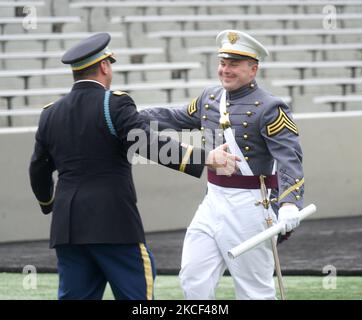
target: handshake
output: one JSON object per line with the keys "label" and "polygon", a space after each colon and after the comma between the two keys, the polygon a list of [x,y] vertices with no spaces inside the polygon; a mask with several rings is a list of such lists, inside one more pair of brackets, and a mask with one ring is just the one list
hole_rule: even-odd
{"label": "handshake", "polygon": [[216,148],[209,152],[206,161],[206,165],[211,169],[216,171],[218,175],[225,175],[230,176],[237,171],[237,166],[236,162],[242,160],[238,156],[231,154],[227,152],[228,145],[226,143]]}

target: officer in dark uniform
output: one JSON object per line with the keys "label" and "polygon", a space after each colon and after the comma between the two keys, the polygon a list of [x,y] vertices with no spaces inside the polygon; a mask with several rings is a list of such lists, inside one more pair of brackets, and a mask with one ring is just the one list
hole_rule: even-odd
{"label": "officer in dark uniform", "polygon": [[[171,150],[178,150],[178,163],[164,163],[160,157],[152,159],[172,169],[178,170],[196,177],[200,177],[205,163],[205,152],[200,149],[202,163],[193,163],[193,155],[196,149],[172,140],[161,140],[141,118],[131,97],[122,91],[109,91],[112,78],[111,63],[116,62],[113,54],[107,47],[111,37],[106,33],[100,33],[85,39],[64,54],[61,62],[71,65],[75,82],[69,94],[55,102],[45,106],[41,115],[29,171],[32,189],[44,214],[53,212],[50,237],[50,247],[55,248],[58,260],[59,284],[58,299],[101,299],[107,282],[109,282],[115,297],[119,299],[152,299],[155,270],[152,254],[146,246],[143,226],[136,204],[136,194],[127,153],[130,145],[126,135],[133,129],[142,129],[146,134],[146,157],[149,157],[152,148],[159,150],[167,144]],[[219,156],[229,165],[234,157],[219,149],[209,154],[209,159]],[[52,172],[58,170],[58,180],[55,192]],[[217,162],[209,165],[217,168]]]}

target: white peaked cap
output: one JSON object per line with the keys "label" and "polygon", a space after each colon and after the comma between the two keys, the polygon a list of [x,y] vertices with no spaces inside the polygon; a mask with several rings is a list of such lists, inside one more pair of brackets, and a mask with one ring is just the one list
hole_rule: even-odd
{"label": "white peaked cap", "polygon": [[219,57],[225,58],[240,59],[251,58],[255,59],[259,61],[263,59],[270,54],[267,49],[258,41],[249,35],[243,32],[235,30],[224,30],[219,33],[216,38],[216,42],[219,48]]}

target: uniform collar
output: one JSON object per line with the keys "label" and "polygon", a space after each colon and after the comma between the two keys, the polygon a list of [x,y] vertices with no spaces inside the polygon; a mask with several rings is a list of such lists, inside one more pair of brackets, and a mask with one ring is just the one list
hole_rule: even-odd
{"label": "uniform collar", "polygon": [[91,88],[98,89],[106,89],[103,84],[97,81],[93,80],[79,80],[79,81],[74,82],[72,90],[81,89]]}
{"label": "uniform collar", "polygon": [[235,100],[243,97],[247,95],[248,95],[256,90],[258,86],[255,80],[254,80],[249,83],[243,86],[238,89],[233,91],[227,92],[227,99],[230,100]]}

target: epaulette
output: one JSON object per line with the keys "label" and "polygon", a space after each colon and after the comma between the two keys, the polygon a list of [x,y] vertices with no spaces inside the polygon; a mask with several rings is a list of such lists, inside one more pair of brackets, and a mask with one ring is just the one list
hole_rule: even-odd
{"label": "epaulette", "polygon": [[126,92],[121,91],[117,90],[118,91],[113,91],[112,93],[117,96],[128,95],[128,93]]}
{"label": "epaulette", "polygon": [[43,107],[43,109],[46,109],[50,107],[55,103],[53,102],[52,102],[48,104]]}

